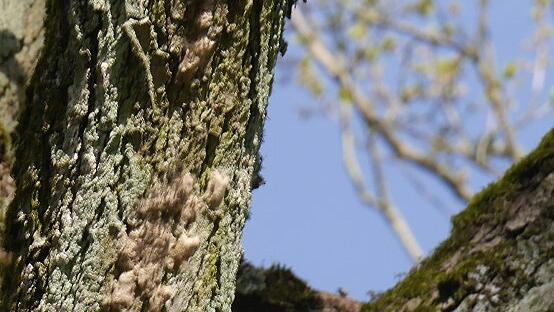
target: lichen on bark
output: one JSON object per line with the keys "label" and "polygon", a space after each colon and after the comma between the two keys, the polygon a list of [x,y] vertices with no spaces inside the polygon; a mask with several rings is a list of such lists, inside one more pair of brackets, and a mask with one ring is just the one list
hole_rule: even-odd
{"label": "lichen on bark", "polygon": [[[169,311],[225,311],[230,309],[234,294],[234,281],[241,253],[240,237],[248,211],[252,181],[255,172],[275,60],[280,45],[287,3],[280,1],[187,1],[183,0],[71,1],[49,0],[46,6],[45,41],[43,52],[27,91],[26,104],[19,120],[13,173],[18,191],[7,213],[6,249],[14,255],[14,260],[6,270],[2,291],[2,307],[12,311],[92,311],[110,308],[108,298],[125,270],[118,261],[123,250],[115,244],[119,238],[141,228],[144,216],[139,213],[141,203],[171,180],[167,176],[190,174],[194,179],[196,192],[201,195],[209,186],[216,197],[206,195],[205,209],[196,216],[194,227],[200,246],[178,270],[164,269],[159,280],[174,291],[162,305]],[[154,309],[149,295],[133,300],[131,310]],[[229,179],[224,192],[209,185],[215,171]],[[165,228],[169,236],[178,237],[176,227],[167,223],[155,223]],[[187,56],[195,62],[193,67],[179,66]],[[193,43],[200,40],[214,45],[206,50]]]}

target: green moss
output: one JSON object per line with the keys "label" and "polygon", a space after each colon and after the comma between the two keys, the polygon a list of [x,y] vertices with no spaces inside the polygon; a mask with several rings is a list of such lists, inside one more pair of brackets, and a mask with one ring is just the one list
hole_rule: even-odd
{"label": "green moss", "polygon": [[[442,243],[429,258],[423,261],[417,269],[395,287],[381,296],[375,301],[364,305],[361,311],[397,311],[409,300],[416,297],[429,298],[434,291],[439,291],[438,301],[452,297],[455,301],[461,301],[472,287],[471,283],[466,280],[469,273],[475,271],[477,266],[483,265],[493,272],[501,272],[505,269],[503,260],[512,244],[505,241],[486,253],[476,253],[465,259],[460,260],[452,272],[445,273],[442,265],[458,250],[467,246],[471,238],[481,226],[486,224],[490,227],[505,223],[510,216],[504,212],[507,204],[518,194],[518,190],[529,188],[541,181],[544,176],[554,171],[554,129],[546,134],[537,148],[521,161],[514,165],[507,171],[502,179],[490,185],[480,193],[474,196],[464,211],[453,218],[453,228],[450,238]],[[436,302],[424,302],[414,311],[435,311]]]}
{"label": "green moss", "polygon": [[[510,199],[517,190],[527,186],[546,174],[554,170],[554,130],[551,131],[545,135],[537,148],[522,160],[514,165],[507,171],[502,179],[490,185],[482,192],[474,196],[465,210],[453,219],[454,230],[453,234],[461,234],[470,232],[465,228],[487,223],[494,217],[502,218],[505,214],[497,213],[503,209],[503,203]],[[499,219],[495,221],[506,221]]]}

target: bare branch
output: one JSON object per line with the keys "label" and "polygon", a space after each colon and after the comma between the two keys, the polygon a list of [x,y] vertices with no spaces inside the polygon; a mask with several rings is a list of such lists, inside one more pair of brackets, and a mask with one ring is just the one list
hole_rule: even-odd
{"label": "bare branch", "polygon": [[351,96],[352,101],[362,115],[367,126],[377,131],[386,142],[398,158],[402,159],[418,166],[441,179],[454,193],[458,197],[462,200],[467,201],[471,195],[465,184],[463,176],[452,173],[451,169],[445,167],[441,165],[434,159],[428,158],[397,138],[391,126],[378,116],[371,102],[365,97],[360,92],[352,81],[348,73],[341,64],[340,59],[334,56],[326,47],[311,28],[307,22],[299,9],[297,9],[292,16],[292,22],[295,28],[302,39],[306,41],[309,51],[318,62],[330,75],[339,85],[343,90]]}
{"label": "bare branch", "polygon": [[362,171],[356,156],[354,136],[350,124],[350,108],[347,103],[340,106],[340,118],[342,134],[343,158],[349,176],[359,196],[367,206],[375,208],[381,212],[391,226],[407,254],[414,262],[418,262],[423,257],[423,253],[414,236],[404,218],[389,200],[386,193],[386,189],[379,156],[378,155],[378,148],[374,145],[373,156],[374,170],[379,198],[377,198],[369,192],[367,187],[364,181]]}

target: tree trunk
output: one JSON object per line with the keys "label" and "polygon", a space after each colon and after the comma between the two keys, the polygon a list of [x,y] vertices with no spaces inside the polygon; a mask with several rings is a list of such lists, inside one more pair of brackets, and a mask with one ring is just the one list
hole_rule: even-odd
{"label": "tree trunk", "polygon": [[19,119],[13,175],[18,189],[6,215],[6,251],[12,256],[3,274],[2,305],[4,311],[93,311],[97,310],[168,311],[229,311],[233,300],[235,276],[241,254],[240,237],[248,212],[251,190],[256,185],[260,159],[258,153],[276,56],[282,42],[283,18],[290,9],[290,1],[268,0],[243,1],[201,0],[149,1],[51,0],[46,3],[45,44],[34,75],[28,86],[24,108]]}

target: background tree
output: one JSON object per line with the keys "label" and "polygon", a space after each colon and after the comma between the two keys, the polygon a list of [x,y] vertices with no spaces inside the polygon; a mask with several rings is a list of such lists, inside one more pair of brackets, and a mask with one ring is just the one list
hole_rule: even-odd
{"label": "background tree", "polygon": [[[256,184],[262,129],[277,53],[282,44],[283,19],[292,4],[285,1],[214,1],[46,1],[45,44],[35,70],[27,86],[16,132],[17,139],[12,174],[18,189],[7,213],[4,257],[8,265],[3,270],[2,309],[13,311],[90,311],[104,309],[191,311],[229,310],[234,294],[235,275],[241,255],[240,236],[248,211],[251,190]],[[17,25],[8,25],[1,38],[3,51],[11,63],[17,51],[28,47]],[[2,1],[2,7],[8,9],[6,16],[24,15],[35,2]],[[14,88],[24,86],[26,76],[21,73],[18,83]],[[40,24],[40,19],[29,21]]]}
{"label": "background tree", "polygon": [[[521,158],[523,151],[520,133],[539,120],[552,117],[552,89],[548,89],[552,27],[552,1],[528,1],[534,27],[514,60],[500,63],[494,58],[497,52],[489,23],[493,1],[484,0],[467,2],[422,0],[407,1],[351,0],[347,1],[317,0],[296,11],[291,21],[304,55],[297,63],[299,81],[322,105],[322,109],[329,117],[338,119],[342,135],[343,157],[346,170],[361,200],[369,207],[375,208],[385,216],[407,252],[414,261],[421,258],[422,251],[395,203],[395,194],[399,194],[393,170],[400,171],[403,179],[407,179],[418,192],[427,198],[428,204],[444,211],[444,193],[426,187],[429,176],[433,177],[461,202],[466,203],[474,193],[472,187],[485,176],[489,179],[498,177],[510,163]],[[370,163],[368,177],[365,163],[359,159],[368,159]]]}

